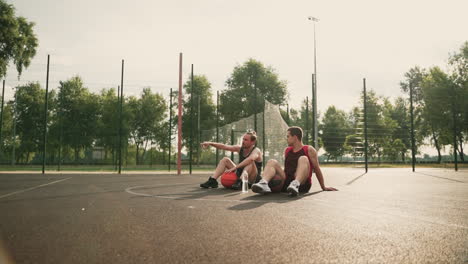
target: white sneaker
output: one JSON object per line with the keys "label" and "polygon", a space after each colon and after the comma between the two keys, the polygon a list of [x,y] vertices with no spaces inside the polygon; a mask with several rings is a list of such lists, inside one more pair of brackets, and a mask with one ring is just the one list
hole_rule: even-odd
{"label": "white sneaker", "polygon": [[291,184],[287,187],[287,191],[291,197],[294,197],[298,195],[299,193],[299,188],[300,184],[299,181],[295,180],[290,183]]}
{"label": "white sneaker", "polygon": [[252,185],[251,190],[256,193],[271,193],[271,190],[266,181],[262,179],[257,183]]}

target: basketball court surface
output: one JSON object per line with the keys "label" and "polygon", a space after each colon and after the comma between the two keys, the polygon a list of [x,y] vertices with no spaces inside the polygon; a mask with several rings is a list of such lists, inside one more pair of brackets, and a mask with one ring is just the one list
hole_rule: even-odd
{"label": "basketball court surface", "polygon": [[198,186],[208,178],[208,173],[188,175],[130,172],[121,175],[110,173],[49,173],[45,175],[34,173],[0,173],[0,263],[397,263],[468,263],[468,170],[455,171],[443,169],[418,169],[414,174],[409,168],[371,169],[364,175],[363,169],[341,168],[323,168],[326,185],[338,188],[339,192],[322,192],[314,175],[312,190],[307,194],[292,198],[283,193],[264,195],[228,190],[221,186],[217,189],[202,189]]}

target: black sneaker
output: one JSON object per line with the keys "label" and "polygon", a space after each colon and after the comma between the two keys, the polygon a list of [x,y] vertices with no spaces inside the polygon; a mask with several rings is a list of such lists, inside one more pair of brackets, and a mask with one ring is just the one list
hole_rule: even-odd
{"label": "black sneaker", "polygon": [[241,190],[242,188],[242,182],[239,178],[231,187],[231,189],[236,190]]}
{"label": "black sneaker", "polygon": [[217,180],[211,177],[204,183],[200,184],[200,187],[205,188],[218,188],[218,184]]}

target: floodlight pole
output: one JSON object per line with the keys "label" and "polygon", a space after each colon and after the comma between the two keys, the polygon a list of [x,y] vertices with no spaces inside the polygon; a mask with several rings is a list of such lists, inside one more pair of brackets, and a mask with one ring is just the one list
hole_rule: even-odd
{"label": "floodlight pole", "polygon": [[313,22],[313,26],[314,46],[314,74],[312,80],[312,93],[312,97],[313,125],[313,145],[317,150],[318,148],[318,131],[317,124],[318,126],[317,119],[317,73],[316,52],[316,32],[315,25],[316,27],[316,22],[319,22],[319,19],[311,16],[310,15],[307,19]]}

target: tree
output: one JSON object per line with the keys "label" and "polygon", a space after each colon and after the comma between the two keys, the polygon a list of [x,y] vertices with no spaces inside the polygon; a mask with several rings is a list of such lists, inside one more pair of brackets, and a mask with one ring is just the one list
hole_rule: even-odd
{"label": "tree", "polygon": [[143,152],[142,156],[144,157],[149,143],[150,144],[153,142],[162,142],[165,138],[165,134],[158,132],[163,125],[163,121],[166,116],[165,114],[167,110],[166,103],[162,95],[156,93],[152,93],[150,88],[148,87],[143,89],[140,100],[134,97],[130,97],[128,103],[128,107],[132,117],[129,121],[130,135],[136,147],[136,165],[140,165],[140,157],[139,153],[141,148],[143,148]]}
{"label": "tree", "polygon": [[353,107],[347,116],[347,121],[349,125],[349,131],[344,143],[345,152],[350,154],[355,160],[357,156],[362,156],[364,153],[364,135],[363,118],[364,114],[361,107]]}
{"label": "tree", "polygon": [[77,76],[65,81],[60,81],[60,90],[58,96],[59,100],[58,107],[63,111],[62,114],[63,139],[64,145],[73,149],[75,162],[78,162],[80,150],[92,147],[92,146],[95,141],[98,128],[99,109],[98,98],[95,94],[90,93],[88,89],[84,87],[82,79]]}
{"label": "tree", "polygon": [[424,117],[430,120],[431,128],[438,137],[438,142],[441,146],[453,144],[453,120],[454,112],[453,104],[456,99],[453,97],[454,84],[447,73],[443,72],[439,67],[434,67],[429,70],[428,75],[426,75],[421,84],[424,101]]}
{"label": "tree", "polygon": [[1,153],[0,151],[1,156],[0,157],[2,162],[6,162],[11,161],[11,156],[8,155],[12,152],[12,147],[15,141],[14,142],[12,131],[14,115],[14,101],[12,100],[8,102],[7,102],[3,110],[3,114],[2,133],[2,142],[0,142],[1,146]]}
{"label": "tree", "polygon": [[112,88],[102,90],[99,99],[99,111],[100,115],[96,144],[97,145],[104,147],[105,153],[105,159],[107,159],[107,154],[110,150],[112,154],[112,160],[116,160],[116,152],[118,148],[119,126],[119,121],[118,110],[120,106],[116,93],[116,89]]}
{"label": "tree", "polygon": [[323,146],[327,153],[328,159],[332,158],[336,160],[337,158],[342,156],[345,152],[345,145],[346,137],[350,130],[350,123],[349,123],[345,112],[337,109],[336,110],[335,106],[329,106],[324,115],[320,129],[322,133],[321,137],[323,142]]}
{"label": "tree", "polygon": [[280,81],[278,75],[272,67],[266,67],[260,62],[253,59],[250,59],[243,64],[235,67],[231,75],[226,82],[228,88],[225,92],[221,94],[221,100],[220,113],[223,117],[225,123],[230,123],[259,112],[263,111],[264,99],[272,103],[280,105],[286,101],[287,93],[285,81]]}
{"label": "tree", "polygon": [[[184,85],[184,88],[186,96],[183,105],[183,122],[182,135],[186,145],[190,144],[190,140],[191,132],[194,141],[193,146],[196,152],[197,162],[200,157],[200,148],[199,146],[203,130],[210,130],[216,126],[216,107],[212,99],[213,95],[211,89],[211,84],[205,75],[194,75],[193,82],[193,93],[192,92],[192,82],[190,77]],[[205,135],[205,137],[210,137],[213,135]],[[190,97],[193,95],[193,99]],[[192,114],[192,109],[193,111],[193,117]]]}
{"label": "tree", "polygon": [[[41,89],[39,83],[30,83],[23,86],[16,87],[17,113],[17,126],[16,130],[21,144],[19,145],[17,159],[23,158],[24,163],[29,163],[32,153],[42,152],[43,136],[44,107],[45,99],[45,89]],[[52,102],[54,100],[55,92],[51,90],[49,98]],[[47,113],[49,117],[51,114]]]}
{"label": "tree", "polygon": [[359,134],[350,134],[352,135],[347,135],[344,144],[344,148],[345,152],[351,154],[351,156],[355,159],[363,154],[363,136]]}
{"label": "tree", "polygon": [[18,72],[18,78],[22,75],[23,68],[27,68],[30,64],[31,60],[35,55],[38,42],[33,30],[34,24],[33,22],[29,22],[23,17],[15,17],[15,11],[13,6],[1,0],[0,1],[0,78],[6,75],[8,64],[12,59]]}
{"label": "tree", "polygon": [[387,141],[385,155],[393,161],[395,161],[399,155],[402,161],[405,162],[405,155],[411,148],[410,124],[409,107],[407,102],[403,98],[397,97],[394,104],[391,104],[387,99],[384,104],[384,109],[383,114],[386,119],[390,122],[395,125],[391,132],[391,140]]}
{"label": "tree", "polygon": [[439,127],[436,124],[437,120],[432,109],[427,107],[427,98],[425,98],[422,85],[425,79],[427,87],[427,80],[429,72],[425,69],[415,66],[405,73],[405,81],[400,82],[400,86],[403,92],[409,94],[410,90],[410,84],[413,90],[413,92],[414,123],[416,146],[422,145],[425,138],[430,137],[431,139],[431,143],[436,149],[438,153],[438,162],[440,163],[442,158],[441,151],[442,147],[440,140],[440,131],[435,128]]}
{"label": "tree", "polygon": [[367,112],[368,150],[370,157],[376,157],[380,163],[382,157],[384,153],[385,144],[390,140],[394,130],[397,125],[395,121],[391,119],[388,115],[384,115],[384,104],[388,103],[388,99],[381,97],[376,96],[375,92],[371,90],[367,94],[367,103],[366,108]]}
{"label": "tree", "polygon": [[468,41],[462,45],[459,51],[451,55],[449,59],[450,73],[450,78],[453,83],[452,95],[454,99],[452,102],[454,111],[455,111],[454,116],[457,122],[457,130],[456,134],[458,138],[458,150],[461,160],[464,161],[464,156],[463,145],[468,139],[468,68]]}

